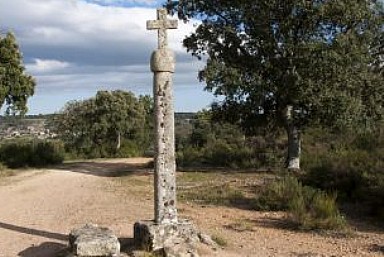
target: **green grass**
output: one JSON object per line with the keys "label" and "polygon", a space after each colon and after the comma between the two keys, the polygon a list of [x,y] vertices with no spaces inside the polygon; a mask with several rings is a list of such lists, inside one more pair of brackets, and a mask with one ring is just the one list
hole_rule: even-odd
{"label": "green grass", "polygon": [[216,242],[217,244],[218,245],[222,247],[224,247],[228,246],[228,243],[226,239],[221,236],[216,234],[217,235],[213,235],[212,238],[212,240]]}

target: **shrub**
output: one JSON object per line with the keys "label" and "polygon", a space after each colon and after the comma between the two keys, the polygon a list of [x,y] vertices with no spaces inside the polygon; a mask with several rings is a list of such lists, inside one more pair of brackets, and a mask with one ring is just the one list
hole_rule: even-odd
{"label": "shrub", "polygon": [[243,168],[253,168],[261,166],[260,155],[244,143],[240,145],[236,144],[233,144],[221,139],[214,139],[205,146],[198,148],[191,146],[187,146],[177,152],[177,164],[183,167],[189,166],[194,167],[204,166],[215,167]]}
{"label": "shrub", "polygon": [[360,204],[364,206],[364,209],[368,211],[368,214],[379,215],[384,212],[384,174],[383,157],[368,152],[364,150],[352,149],[335,153],[333,152],[326,154],[321,157],[322,161],[308,168],[306,173],[302,179],[305,184],[317,187],[327,191],[336,191],[342,200]]}
{"label": "shrub", "polygon": [[336,204],[336,194],[330,196],[323,191],[309,187],[302,187],[302,194],[296,197],[292,198],[289,202],[289,209],[291,220],[296,224],[302,229],[340,229],[345,227],[346,223],[342,215],[340,214]]}
{"label": "shrub", "polygon": [[26,140],[19,140],[3,144],[0,148],[0,161],[6,165],[11,168],[25,167],[30,166],[44,166],[44,165],[61,163],[64,158],[64,146],[61,141],[48,141]]}
{"label": "shrub", "polygon": [[284,210],[284,211],[289,209],[289,203],[292,198],[296,198],[301,195],[302,185],[298,181],[298,180],[292,177],[285,177],[278,181],[275,181],[267,185],[262,191],[260,196],[257,200],[255,204],[257,209],[263,210],[274,211]]}
{"label": "shrub", "polygon": [[301,229],[342,229],[346,224],[336,205],[336,195],[329,195],[323,191],[306,186],[303,186],[295,177],[285,177],[280,180],[270,183],[256,202],[256,207],[265,210],[285,210],[289,212],[290,219]]}
{"label": "shrub", "polygon": [[144,155],[146,150],[140,142],[133,140],[123,138],[121,142],[121,146],[118,150],[114,144],[110,144],[100,143],[101,144],[96,146],[94,145],[86,145],[84,142],[84,145],[72,145],[67,143],[65,146],[66,155],[67,159],[80,159],[109,158],[124,158],[135,157]]}
{"label": "shrub", "polygon": [[[315,141],[310,136],[311,134],[307,136],[307,146],[304,150],[303,161],[303,168],[306,172],[302,178],[303,183],[330,192],[337,192],[339,199],[348,202],[359,205],[361,210],[367,214],[376,215],[380,218],[384,219],[384,155],[382,154],[384,150],[384,140],[383,125],[375,131],[360,133],[346,133],[342,135],[327,132],[319,133]],[[317,144],[315,148],[309,146]]]}
{"label": "shrub", "polygon": [[52,164],[56,164],[61,163],[64,159],[64,146],[62,142],[60,141],[39,141],[35,147],[32,152],[31,161],[31,166],[42,166]]}

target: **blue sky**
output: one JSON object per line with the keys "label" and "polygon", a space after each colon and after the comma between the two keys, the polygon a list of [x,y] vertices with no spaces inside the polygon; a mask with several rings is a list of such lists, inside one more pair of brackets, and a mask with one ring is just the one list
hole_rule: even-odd
{"label": "blue sky", "polygon": [[[24,63],[28,72],[36,78],[37,84],[35,95],[28,102],[29,114],[50,113],[59,111],[69,100],[81,100],[94,96],[98,90],[128,90],[138,94],[152,94],[152,74],[149,69],[149,60],[151,52],[156,48],[157,33],[153,31],[146,31],[146,20],[156,19],[156,8],[162,5],[163,1],[147,0],[10,0],[0,2],[0,32],[3,34],[10,30],[15,33],[24,56]],[[203,90],[204,85],[197,81],[197,72],[205,65],[187,54],[181,43],[183,38],[194,30],[194,22],[187,24],[179,21],[179,28],[169,32],[170,45],[176,53],[177,59],[176,72],[174,76],[174,94],[176,111],[197,111],[207,107],[215,99],[213,95]]]}

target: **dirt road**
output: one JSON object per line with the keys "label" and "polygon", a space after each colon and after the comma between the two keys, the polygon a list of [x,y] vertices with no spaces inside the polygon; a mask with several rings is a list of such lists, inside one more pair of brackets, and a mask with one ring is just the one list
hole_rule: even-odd
{"label": "dirt road", "polygon": [[93,223],[109,227],[120,237],[132,237],[132,229],[135,219],[149,219],[152,215],[151,200],[137,201],[133,198],[121,198],[117,192],[113,181],[109,176],[114,175],[110,172],[129,167],[129,163],[134,163],[143,160],[135,159],[129,160],[114,160],[119,163],[101,163],[96,162],[80,163],[65,166],[61,169],[53,169],[34,171],[29,171],[23,174],[3,180],[0,185],[0,257],[12,257],[16,256],[27,257],[43,257],[54,256],[56,252],[65,247],[67,243],[67,236],[71,229],[89,223]]}

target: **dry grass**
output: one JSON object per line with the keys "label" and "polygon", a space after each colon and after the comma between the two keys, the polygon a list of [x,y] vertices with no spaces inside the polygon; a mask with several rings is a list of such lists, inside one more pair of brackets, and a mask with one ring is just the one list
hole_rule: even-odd
{"label": "dry grass", "polygon": [[0,163],[0,179],[6,177],[12,176],[16,173],[14,171],[7,168],[7,167]]}

